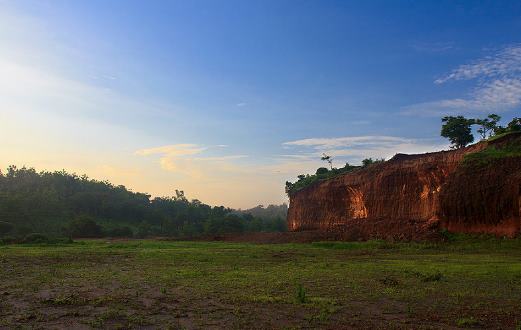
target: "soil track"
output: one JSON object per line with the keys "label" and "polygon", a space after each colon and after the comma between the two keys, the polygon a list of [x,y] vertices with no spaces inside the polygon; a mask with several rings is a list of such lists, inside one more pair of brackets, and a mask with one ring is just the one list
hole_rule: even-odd
{"label": "soil track", "polygon": [[220,241],[231,242],[272,244],[281,243],[308,243],[322,241],[365,241],[371,239],[378,239],[392,241],[438,241],[442,239],[436,224],[420,221],[403,220],[391,221],[380,219],[373,220],[361,219],[357,221],[353,221],[351,227],[336,231],[311,231],[255,233],[212,235],[202,237],[192,240],[203,241]]}

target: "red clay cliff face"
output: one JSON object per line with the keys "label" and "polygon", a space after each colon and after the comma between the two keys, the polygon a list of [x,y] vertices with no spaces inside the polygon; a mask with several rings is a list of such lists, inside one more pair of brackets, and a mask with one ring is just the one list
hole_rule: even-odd
{"label": "red clay cliff face", "polygon": [[345,239],[391,238],[406,239],[424,238],[442,228],[456,232],[491,233],[499,235],[514,236],[518,234],[521,226],[520,211],[521,157],[501,158],[484,165],[470,166],[462,161],[466,154],[478,152],[493,144],[521,143],[521,135],[515,134],[493,142],[482,142],[463,149],[416,155],[397,155],[387,162],[370,166],[315,184],[293,194],[290,198],[290,205],[288,213],[288,226],[291,231],[315,230],[340,233],[345,233]]}

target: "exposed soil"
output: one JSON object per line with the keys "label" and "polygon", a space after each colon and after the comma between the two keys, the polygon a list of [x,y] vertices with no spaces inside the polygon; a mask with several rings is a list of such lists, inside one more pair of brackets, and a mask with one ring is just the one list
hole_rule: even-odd
{"label": "exposed soil", "polygon": [[[317,230],[327,232],[335,231],[343,233],[342,239],[362,239],[375,238],[415,240],[431,237],[431,228],[436,226],[456,232],[482,233],[513,237],[520,233],[521,227],[520,209],[521,189],[521,157],[518,152],[501,152],[501,148],[517,150],[521,147],[521,134],[510,134],[490,142],[484,141],[463,149],[415,155],[398,155],[386,162],[373,165],[326,180],[318,182],[291,195],[288,213],[288,228],[292,231]],[[478,156],[489,150],[489,156]],[[469,156],[475,156],[470,162]]]}

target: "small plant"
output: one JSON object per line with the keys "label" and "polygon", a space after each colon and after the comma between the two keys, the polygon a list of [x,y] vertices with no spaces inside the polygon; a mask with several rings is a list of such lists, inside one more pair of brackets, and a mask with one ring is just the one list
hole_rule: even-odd
{"label": "small plant", "polygon": [[297,286],[296,292],[296,296],[297,302],[303,304],[307,302],[306,291],[304,287],[299,283]]}
{"label": "small plant", "polygon": [[456,321],[456,325],[459,327],[470,327],[475,326],[479,324],[478,320],[472,317],[463,317],[465,318],[461,318]]}
{"label": "small plant", "polygon": [[441,229],[440,234],[443,239],[444,240],[448,242],[452,242],[456,240],[457,238],[457,234],[456,234],[449,232],[446,228],[442,228],[444,229]]}
{"label": "small plant", "polygon": [[442,280],[443,279],[443,275],[440,271],[437,272],[433,274],[424,275],[422,279],[424,283],[425,282],[437,282]]}

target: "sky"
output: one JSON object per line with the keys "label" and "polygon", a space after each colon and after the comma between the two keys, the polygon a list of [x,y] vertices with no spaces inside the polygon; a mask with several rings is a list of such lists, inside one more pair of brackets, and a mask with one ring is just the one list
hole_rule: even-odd
{"label": "sky", "polygon": [[439,136],[442,115],[484,117],[491,112],[500,114],[506,121],[521,114],[521,1],[327,1],[245,0],[202,1],[0,0],[0,169],[10,165],[34,167],[38,170],[66,170],[157,196],[173,196],[175,189],[184,190],[187,196],[210,204],[241,208],[286,202],[285,180],[294,181],[298,174],[311,173],[324,164],[320,159],[322,152],[333,156],[334,166],[341,167],[347,162],[356,165],[367,157],[388,159],[397,153],[419,153],[448,149],[448,142]]}

